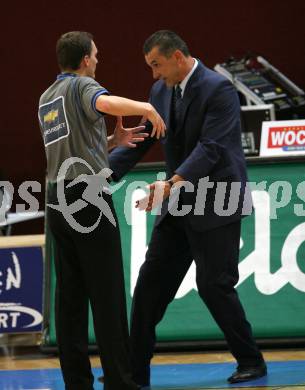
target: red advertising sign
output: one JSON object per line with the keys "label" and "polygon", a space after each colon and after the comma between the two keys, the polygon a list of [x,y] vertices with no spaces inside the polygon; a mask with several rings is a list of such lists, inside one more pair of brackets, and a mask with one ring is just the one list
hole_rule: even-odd
{"label": "red advertising sign", "polygon": [[295,147],[299,146],[303,147],[305,144],[305,126],[286,126],[282,127],[273,127],[269,128],[268,148],[291,147]]}
{"label": "red advertising sign", "polygon": [[263,122],[260,150],[260,156],[303,155],[305,154],[305,120],[293,120],[289,121],[277,121]]}

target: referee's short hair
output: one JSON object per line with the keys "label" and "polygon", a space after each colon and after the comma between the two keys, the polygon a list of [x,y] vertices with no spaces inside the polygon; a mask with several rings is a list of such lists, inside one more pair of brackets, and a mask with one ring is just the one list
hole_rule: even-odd
{"label": "referee's short hair", "polygon": [[93,38],[92,34],[87,32],[77,31],[73,31],[63,34],[58,40],[56,46],[56,52],[58,64],[61,70],[71,69],[72,70],[77,70],[80,66],[81,61],[86,55],[90,56],[92,49],[92,42]]}

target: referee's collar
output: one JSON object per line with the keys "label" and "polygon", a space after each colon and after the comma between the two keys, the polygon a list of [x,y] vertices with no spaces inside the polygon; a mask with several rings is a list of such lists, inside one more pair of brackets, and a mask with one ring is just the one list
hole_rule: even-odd
{"label": "referee's collar", "polygon": [[61,74],[57,75],[57,80],[59,80],[69,77],[75,77],[79,76],[75,73],[59,73]]}

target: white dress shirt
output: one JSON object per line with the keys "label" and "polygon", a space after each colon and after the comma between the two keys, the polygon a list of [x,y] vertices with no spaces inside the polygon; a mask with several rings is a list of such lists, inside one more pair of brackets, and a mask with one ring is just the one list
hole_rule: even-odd
{"label": "white dress shirt", "polygon": [[188,81],[192,75],[198,65],[198,60],[194,58],[194,64],[192,68],[188,74],[186,76],[178,85],[180,86],[181,90],[181,95],[183,99],[184,92]]}

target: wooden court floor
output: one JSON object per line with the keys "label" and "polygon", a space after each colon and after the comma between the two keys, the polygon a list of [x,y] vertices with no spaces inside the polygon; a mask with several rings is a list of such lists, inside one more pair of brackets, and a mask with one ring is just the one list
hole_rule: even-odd
{"label": "wooden court floor", "polygon": [[[15,370],[34,369],[59,368],[59,363],[58,358],[54,355],[47,355],[40,352],[39,347],[13,347],[15,346],[6,347],[0,344],[0,370]],[[211,363],[234,362],[234,360],[229,353],[222,351],[205,352],[164,353],[157,353],[153,359],[152,364],[180,364],[203,363]],[[305,360],[305,350],[299,349],[287,349],[283,350],[267,350],[263,351],[266,361],[272,361]],[[290,390],[305,390],[305,386],[279,386],[275,387],[251,387],[251,390]],[[100,367],[100,362],[98,356],[91,356],[92,367]],[[235,387],[234,390],[239,389]]]}

